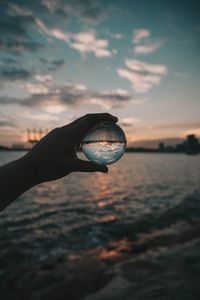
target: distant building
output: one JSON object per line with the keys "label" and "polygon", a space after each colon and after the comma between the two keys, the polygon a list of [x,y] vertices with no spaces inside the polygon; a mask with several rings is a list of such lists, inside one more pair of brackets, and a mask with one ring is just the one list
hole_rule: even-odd
{"label": "distant building", "polygon": [[200,145],[198,140],[194,134],[190,134],[192,135],[188,135],[186,141],[185,145],[186,147],[186,153],[189,154],[196,154],[200,152]]}
{"label": "distant building", "polygon": [[159,145],[159,151],[164,151],[165,150],[165,146],[163,142],[160,142]]}
{"label": "distant building", "polygon": [[181,153],[192,154],[196,154],[200,153],[200,143],[199,141],[194,134],[190,134],[192,135],[188,135],[184,141],[173,146],[171,145],[165,145],[164,142],[160,142],[158,145],[157,151],[163,153]]}
{"label": "distant building", "polygon": [[12,150],[24,150],[25,149],[25,145],[22,143],[14,143],[12,146]]}

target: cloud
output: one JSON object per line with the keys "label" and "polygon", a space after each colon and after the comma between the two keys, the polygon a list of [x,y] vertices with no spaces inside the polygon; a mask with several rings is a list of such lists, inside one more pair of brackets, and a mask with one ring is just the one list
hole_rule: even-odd
{"label": "cloud", "polygon": [[112,53],[109,49],[108,51],[108,41],[104,39],[98,39],[96,38],[96,34],[94,31],[90,31],[88,32],[81,32],[72,36],[72,41],[70,44],[71,47],[77,50],[82,54],[93,53],[97,57],[108,57],[112,55]]}
{"label": "cloud", "polygon": [[16,127],[16,125],[10,121],[2,120],[0,120],[0,127]]}
{"label": "cloud", "polygon": [[126,63],[127,69],[118,69],[117,71],[119,76],[120,76],[129,80],[132,84],[134,90],[139,93],[144,93],[148,91],[154,86],[159,84],[161,80],[162,77],[167,74],[167,67],[163,65],[153,64],[149,64],[145,62],[138,60],[126,60],[125,63]]}
{"label": "cloud", "polygon": [[167,71],[167,70],[166,66],[158,64],[149,64],[145,62],[138,60],[126,60],[126,64],[130,70],[137,72],[140,72],[144,74],[144,75],[147,74],[147,75],[152,73],[154,74],[161,75],[165,75]]}
{"label": "cloud", "polygon": [[35,77],[36,80],[43,83],[51,82],[53,79],[53,77],[51,75],[47,74],[36,74]]}
{"label": "cloud", "polygon": [[43,84],[41,83],[32,83],[27,82],[19,84],[19,87],[25,90],[32,95],[37,94],[35,95],[39,94],[43,95],[44,94],[48,94],[49,90],[49,88]]}
{"label": "cloud", "polygon": [[4,63],[7,65],[17,65],[19,62],[20,61],[12,57],[7,57],[5,58],[4,59]]}
{"label": "cloud", "polygon": [[56,104],[55,103],[52,105],[50,105],[42,107],[42,109],[46,112],[51,114],[52,115],[59,114],[65,111],[67,108],[65,104],[58,104],[60,103]]}
{"label": "cloud", "polygon": [[40,62],[41,62],[45,65],[47,66],[49,71],[54,71],[60,68],[65,64],[65,60],[63,59],[51,59],[53,60],[45,58],[41,57],[43,58],[40,58]]}
{"label": "cloud", "polygon": [[153,42],[152,42],[148,39],[151,35],[151,34],[150,30],[146,29],[138,29],[133,32],[133,39],[132,41],[134,45],[135,43],[134,49],[133,47],[134,54],[139,55],[146,55],[154,52],[161,48],[162,44],[163,46],[163,41]]}
{"label": "cloud", "polygon": [[44,48],[44,45],[40,43],[28,40],[22,40],[17,38],[13,40],[9,40],[3,39],[5,40],[0,40],[0,48],[1,52],[5,52],[13,54],[22,54],[22,52],[27,51],[34,52]]}
{"label": "cloud", "polygon": [[53,28],[51,29],[47,28],[47,27],[42,20],[38,19],[36,19],[36,23],[39,28],[46,34],[52,37],[62,41],[68,44],[68,46],[78,51],[83,55],[88,53],[92,53],[97,57],[107,57],[112,55],[112,53],[108,48],[108,41],[105,39],[98,39],[94,30],[84,32],[76,33],[66,33],[57,28]]}
{"label": "cloud", "polygon": [[30,26],[34,24],[34,18],[31,16],[12,16],[8,15],[5,17],[0,19],[0,33],[4,35],[6,31],[6,35],[10,37],[16,37],[16,35],[19,37],[23,38],[27,37],[27,30],[26,32],[27,26]]}
{"label": "cloud", "polygon": [[[66,42],[68,38],[67,34],[60,30],[55,28],[51,29],[47,28],[42,20],[43,19],[47,22],[49,22],[48,26],[54,27],[53,24],[61,24],[64,19],[64,21],[72,24],[77,23],[78,25],[87,24],[93,25],[97,24],[107,16],[108,5],[103,5],[100,1],[92,0],[46,0],[15,0],[9,1],[0,1],[0,49],[1,51],[20,54],[24,51],[37,51],[43,48],[45,46],[38,41],[35,32],[36,27],[38,27],[49,35]],[[103,56],[108,56],[108,52],[102,50]]]}
{"label": "cloud", "polygon": [[39,82],[35,83],[20,83],[19,87],[29,92],[29,97],[22,99],[13,98],[4,96],[0,97],[0,104],[15,104],[32,107],[37,106],[44,108],[53,107],[58,107],[59,110],[61,105],[63,110],[63,106],[80,105],[90,105],[97,106],[101,108],[110,108],[119,107],[124,105],[129,102],[137,104],[143,102],[144,100],[129,94],[126,90],[119,89],[107,91],[97,92],[88,90],[83,84],[68,83],[64,86],[58,86],[48,82]]}
{"label": "cloud", "polygon": [[54,115],[48,114],[50,113],[40,112],[35,112],[35,111],[33,112],[29,110],[25,110],[25,111],[22,112],[24,113],[19,113],[19,117],[26,118],[31,120],[42,121],[57,121],[58,119],[58,117]]}
{"label": "cloud", "polygon": [[200,127],[200,122],[193,122],[189,123],[187,122],[185,123],[179,123],[163,124],[154,125],[153,124],[152,129],[187,129],[191,128],[192,131],[194,127],[194,129]]}
{"label": "cloud", "polygon": [[45,95],[49,93],[53,78],[51,75],[47,74],[37,74],[34,76],[35,80],[34,82],[29,82],[25,81],[18,84],[19,87],[27,92],[31,95],[36,95],[40,94],[41,95]]}
{"label": "cloud", "polygon": [[127,102],[135,104],[143,103],[144,101],[144,99],[140,99],[129,94],[128,91],[120,89],[115,89],[117,90],[110,90],[97,93],[93,93],[88,97],[87,102],[91,104],[96,104],[105,109],[115,108],[124,106]]}
{"label": "cloud", "polygon": [[112,35],[111,33],[111,38],[114,39],[118,40],[123,39],[124,35],[123,37],[123,34],[119,33],[113,33]]}
{"label": "cloud", "polygon": [[106,12],[107,10],[105,5],[102,5],[100,1],[92,0],[83,0],[85,1],[79,0],[58,0],[54,1],[50,0],[43,0],[42,3],[43,7],[46,8],[47,11],[64,18],[72,19],[76,18],[82,22],[90,24],[97,24],[103,20],[107,16]]}
{"label": "cloud", "polygon": [[150,36],[151,32],[149,30],[145,29],[136,29],[138,30],[134,30],[133,35],[133,43],[136,44],[140,43],[143,39],[145,39]]}
{"label": "cloud", "polygon": [[[198,122],[173,123],[163,124],[149,124],[139,127],[135,127],[135,131],[151,131],[155,133],[158,132],[162,131],[162,133],[167,132],[178,132],[183,133],[184,132],[183,136],[185,137],[188,134],[195,134],[196,130],[196,129],[200,128],[200,122],[196,121]],[[178,128],[178,131],[177,130]]]}
{"label": "cloud", "polygon": [[134,47],[134,53],[137,54],[149,54],[154,52],[159,49],[162,45],[162,43],[160,42],[155,42],[157,43],[153,43],[142,45],[138,45]]}
{"label": "cloud", "polygon": [[140,119],[139,118],[127,117],[126,118],[122,118],[120,122],[121,125],[125,127],[132,127],[137,123],[138,123]]}
{"label": "cloud", "polygon": [[2,67],[0,71],[0,80],[6,81],[25,80],[30,79],[32,76],[31,72],[25,69],[18,67],[12,67],[6,66],[8,67]]}
{"label": "cloud", "polygon": [[86,104],[98,106],[102,108],[111,108],[118,107],[122,106],[128,102],[139,102],[139,99],[134,98],[134,97],[127,92],[128,91],[118,89],[99,92],[95,92],[82,88],[82,86],[72,84],[68,84],[68,88],[66,89],[62,89],[60,95],[60,100],[62,103],[74,105],[75,104],[83,105]]}
{"label": "cloud", "polygon": [[72,20],[76,19],[81,22],[89,24],[97,24],[104,19],[107,15],[107,6],[99,1],[95,0],[47,0],[12,0],[12,3],[8,0],[6,4],[8,13],[11,15],[23,16],[27,16],[35,14],[49,15],[53,15],[58,18],[62,18],[66,20]]}
{"label": "cloud", "polygon": [[[44,47],[41,43],[33,40],[31,35],[30,30],[34,28],[35,25],[34,16],[28,13],[19,7],[14,4],[8,3],[0,3],[0,50],[7,53],[8,52],[16,54],[21,54],[22,51],[26,50],[31,51],[35,51],[40,49]],[[14,13],[13,9],[18,11],[18,13]]]}
{"label": "cloud", "polygon": [[13,3],[9,3],[9,10],[10,14],[16,16],[14,15],[21,16],[32,16],[32,13],[28,8],[19,6],[19,5]]}
{"label": "cloud", "polygon": [[41,29],[41,31],[50,36],[55,38],[59,40],[61,40],[65,42],[69,42],[70,35],[61,31],[60,29],[54,28],[51,29],[47,28],[47,27],[41,19],[36,18],[35,22],[37,26]]}

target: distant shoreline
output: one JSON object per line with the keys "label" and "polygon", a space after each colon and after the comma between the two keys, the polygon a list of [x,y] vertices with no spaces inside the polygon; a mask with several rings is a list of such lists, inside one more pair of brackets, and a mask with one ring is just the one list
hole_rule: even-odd
{"label": "distant shoreline", "polygon": [[[187,135],[187,139],[182,142],[174,146],[172,145],[167,145],[167,147],[163,141],[159,143],[157,148],[151,148],[139,146],[137,147],[127,147],[125,151],[128,153],[158,153],[167,154],[165,153],[176,154],[183,153],[189,155],[195,155],[200,154],[200,145],[199,141],[194,134]],[[23,145],[19,144],[13,144],[13,146],[11,147],[3,146],[5,145],[0,145],[0,151],[28,151],[32,148],[30,147],[23,147]],[[94,141],[85,141],[84,144],[88,144],[100,142],[104,142],[103,140],[96,140]],[[113,143],[123,143],[124,145],[124,141],[118,141],[108,140],[105,142]],[[80,145],[78,151],[79,152],[81,152],[82,145]]]}
{"label": "distant shoreline", "polygon": [[[186,153],[185,151],[171,150],[172,149],[168,150],[169,149],[163,150],[163,151],[159,149],[147,148],[126,148],[126,153],[144,153],[163,154],[182,154],[195,155],[200,154],[200,152],[190,153]],[[3,148],[0,148],[0,152],[25,152],[31,150],[31,148],[23,148],[19,149],[4,147],[6,148],[1,147]],[[79,151],[77,152],[81,152],[83,151]]]}

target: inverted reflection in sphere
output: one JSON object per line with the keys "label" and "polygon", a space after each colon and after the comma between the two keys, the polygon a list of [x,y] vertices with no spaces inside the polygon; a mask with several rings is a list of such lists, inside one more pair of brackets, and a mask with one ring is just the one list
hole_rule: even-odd
{"label": "inverted reflection in sphere", "polygon": [[126,147],[126,139],[125,135],[123,131],[117,124],[108,122],[104,122],[94,127],[84,138],[81,144],[82,150],[88,159],[96,163],[107,165],[115,162],[121,158],[125,151]]}

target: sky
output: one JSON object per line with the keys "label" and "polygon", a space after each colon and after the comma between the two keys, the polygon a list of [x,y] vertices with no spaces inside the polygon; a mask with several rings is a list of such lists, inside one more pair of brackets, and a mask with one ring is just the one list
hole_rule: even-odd
{"label": "sky", "polygon": [[106,1],[100,0],[21,0],[0,1],[0,144],[9,146],[18,142],[26,142],[26,129],[48,130],[68,123],[80,116],[88,113],[101,112],[108,112],[119,117],[119,123],[125,131],[129,145],[142,144],[147,140],[155,140],[184,138],[188,134],[193,133],[200,137],[200,86],[199,82],[200,68],[199,58],[200,48],[200,18],[199,13],[200,5],[198,1],[172,0],[167,1],[149,0],[134,1],[124,0]]}

